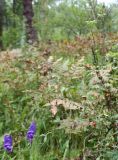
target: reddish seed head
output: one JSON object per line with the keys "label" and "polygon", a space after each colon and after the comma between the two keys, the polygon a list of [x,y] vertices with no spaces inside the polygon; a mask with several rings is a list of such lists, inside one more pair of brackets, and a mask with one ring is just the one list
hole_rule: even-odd
{"label": "reddish seed head", "polygon": [[90,126],[95,127],[96,127],[96,122],[92,121],[91,123],[90,121]]}

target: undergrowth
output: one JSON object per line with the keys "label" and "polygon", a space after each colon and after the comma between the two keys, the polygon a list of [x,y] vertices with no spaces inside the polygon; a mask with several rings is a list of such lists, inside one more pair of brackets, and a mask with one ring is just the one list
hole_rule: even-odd
{"label": "undergrowth", "polygon": [[[41,48],[35,49],[36,48],[23,49],[20,54],[15,55],[9,51],[2,55],[0,61],[0,136],[0,159],[6,160],[10,159],[15,160],[61,160],[118,160],[118,119],[117,96],[117,66],[118,52],[113,50],[112,50],[103,57],[99,56],[99,64],[93,64],[93,57],[90,53],[89,56],[69,55],[64,56],[64,54],[60,52],[60,56],[55,54],[55,50],[53,46],[53,53],[50,54],[50,51],[46,50],[41,54],[42,50]],[[31,146],[26,139],[26,132],[31,121],[35,121],[37,128],[36,135]],[[13,152],[9,154],[4,151],[3,144],[3,136],[7,133],[11,134],[13,138]]]}

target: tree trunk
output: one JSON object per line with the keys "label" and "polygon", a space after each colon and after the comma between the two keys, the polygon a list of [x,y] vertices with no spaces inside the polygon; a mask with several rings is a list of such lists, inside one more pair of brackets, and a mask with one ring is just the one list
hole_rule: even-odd
{"label": "tree trunk", "polygon": [[37,37],[36,31],[35,28],[34,28],[32,23],[34,14],[33,11],[32,0],[23,0],[23,9],[24,9],[23,13],[25,17],[26,31],[26,38],[28,43],[31,44],[32,44],[37,41],[38,38]]}
{"label": "tree trunk", "polygon": [[0,0],[0,50],[4,49],[3,48],[2,36],[3,32],[3,23],[4,9],[4,0]]}
{"label": "tree trunk", "polygon": [[96,19],[97,21],[97,15],[98,17],[96,8],[97,6],[97,0],[88,0],[88,3],[91,8],[92,15],[95,21]]}

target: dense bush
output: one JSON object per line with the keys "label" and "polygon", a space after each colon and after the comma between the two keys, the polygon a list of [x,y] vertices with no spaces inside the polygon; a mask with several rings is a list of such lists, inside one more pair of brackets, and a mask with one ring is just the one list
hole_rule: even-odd
{"label": "dense bush", "polygon": [[[11,51],[5,52],[3,55],[1,52],[0,63],[0,110],[0,159],[13,159],[22,160],[29,159],[33,160],[44,159],[50,160],[63,159],[63,160],[70,159],[74,160],[79,159],[115,160],[118,160],[118,153],[117,149],[118,143],[118,122],[117,93],[117,66],[118,52],[114,49],[103,57],[99,56],[99,65],[93,65],[92,59],[92,55],[86,56],[80,56],[76,54],[69,56],[65,52],[61,53],[63,49],[55,44],[52,44],[52,52],[50,56],[46,45],[42,45],[37,48],[33,48],[24,49],[15,54]],[[5,152],[3,146],[3,137],[5,133],[13,135],[13,152],[9,153]],[[36,121],[37,130],[31,146],[25,137],[29,126],[32,121]],[[60,52],[60,56],[55,54],[56,52]]]}

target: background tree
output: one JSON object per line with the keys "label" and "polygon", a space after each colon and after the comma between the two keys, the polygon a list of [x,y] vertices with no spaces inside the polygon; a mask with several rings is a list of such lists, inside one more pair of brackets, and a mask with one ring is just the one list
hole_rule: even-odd
{"label": "background tree", "polygon": [[4,11],[4,7],[5,1],[4,0],[0,0],[0,49],[3,49],[2,34],[3,36],[3,23]]}
{"label": "background tree", "polygon": [[[93,23],[96,28],[98,32],[105,33],[113,31],[118,32],[117,23],[117,14],[118,16],[117,10],[118,6],[117,3],[106,7],[103,3],[99,4],[96,0],[60,0],[62,1],[56,0],[18,0],[14,0],[12,1],[6,1],[5,8],[5,15],[4,19],[5,21],[4,26],[0,25],[4,30],[2,35],[2,39],[4,47],[10,47],[8,46],[18,47],[22,45],[26,42],[33,44],[38,39],[46,41],[49,39],[56,40],[60,40],[67,39],[71,40],[77,35],[88,35],[91,31],[91,27],[88,27],[88,23]],[[4,11],[0,10],[1,14],[1,19]],[[25,18],[24,22],[23,14]],[[2,4],[2,0],[0,3]],[[2,24],[2,20],[0,21]]]}
{"label": "background tree", "polygon": [[24,9],[23,7],[23,13],[25,17],[26,31],[26,38],[28,43],[32,44],[37,41],[37,36],[35,28],[33,26],[33,18],[34,14],[33,9],[32,0],[23,0],[23,5]]}

